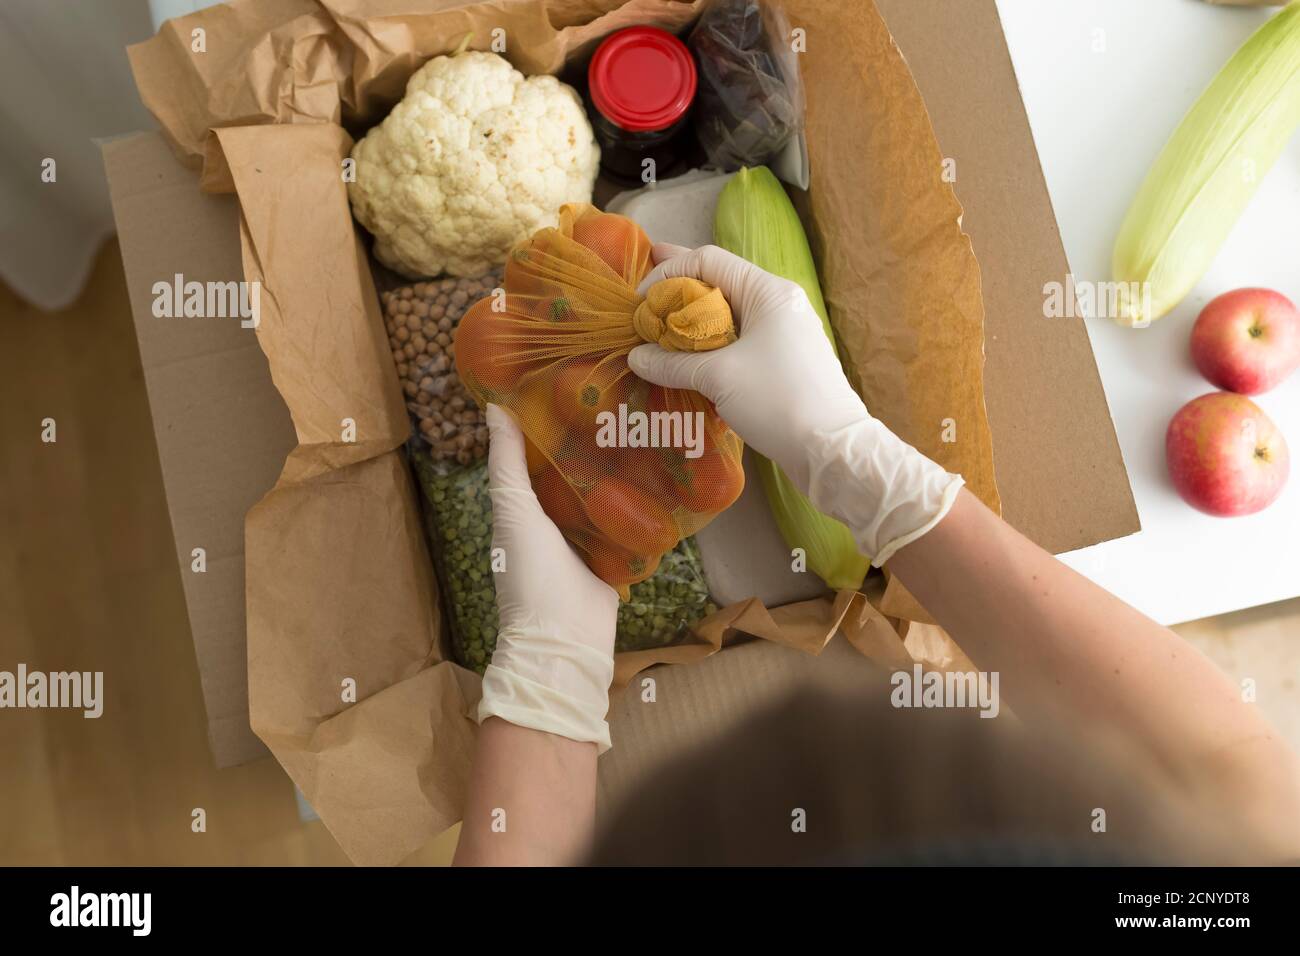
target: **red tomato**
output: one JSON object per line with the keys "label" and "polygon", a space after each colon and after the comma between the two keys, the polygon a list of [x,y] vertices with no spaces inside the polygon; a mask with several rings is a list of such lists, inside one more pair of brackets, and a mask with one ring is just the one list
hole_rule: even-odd
{"label": "red tomato", "polygon": [[556,416],[585,443],[593,441],[599,426],[597,420],[601,412],[607,411],[617,415],[619,405],[626,402],[635,378],[626,371],[625,361],[615,357],[586,356],[568,359],[549,371],[552,376],[553,402]]}
{"label": "red tomato", "polygon": [[678,410],[682,409],[682,401],[663,386],[651,384],[647,390],[645,402],[645,409],[648,413]]}
{"label": "red tomato", "polygon": [[[722,424],[707,417],[701,457],[686,458],[686,449],[676,447],[626,449],[616,471],[626,476],[670,507],[682,506],[692,511],[712,514],[722,511],[736,500],[743,489],[744,476],[738,453],[739,447],[724,454],[717,447],[715,432]],[[643,408],[649,415],[658,412],[674,412],[686,415],[705,410],[697,395],[651,385],[645,395]]]}
{"label": "red tomato", "polygon": [[591,358],[569,358],[548,372],[552,377],[555,410],[558,416],[570,421],[593,420],[603,395],[603,384],[596,379],[597,361]]}
{"label": "red tomato", "polygon": [[607,542],[597,541],[588,545],[584,557],[591,571],[604,582],[616,588],[620,588],[643,581],[653,575],[659,564],[660,555],[641,556]]}
{"label": "red tomato", "polygon": [[667,506],[675,505],[679,497],[677,483],[668,466],[664,450],[652,448],[617,449],[619,456],[616,467],[612,470],[631,481]]}
{"label": "red tomato", "polygon": [[590,526],[582,503],[578,495],[556,468],[548,463],[532,480],[533,488],[544,511],[561,530],[585,529]]}
{"label": "red tomato", "polygon": [[672,471],[678,496],[677,501],[688,510],[696,512],[715,514],[725,510],[740,496],[744,486],[744,473],[740,460],[728,458],[715,450],[695,459],[680,457],[675,461]]}
{"label": "red tomato", "polygon": [[605,263],[612,271],[634,286],[649,268],[651,244],[644,232],[632,220],[591,210],[573,220],[571,236],[577,242],[589,249]]}
{"label": "red tomato", "polygon": [[536,444],[525,436],[525,455],[528,473],[534,478],[550,465],[545,455]]}
{"label": "red tomato", "polygon": [[510,393],[524,373],[535,367],[535,363],[522,358],[528,345],[511,343],[506,337],[519,318],[491,311],[490,296],[474,304],[462,319],[455,332],[453,344],[457,371],[460,377],[471,389],[485,390],[496,395]]}
{"label": "red tomato", "polygon": [[668,508],[656,497],[627,481],[612,477],[605,477],[597,481],[584,496],[585,507],[592,524],[611,541],[637,554],[646,555],[658,555],[672,548],[679,539],[679,530]]}

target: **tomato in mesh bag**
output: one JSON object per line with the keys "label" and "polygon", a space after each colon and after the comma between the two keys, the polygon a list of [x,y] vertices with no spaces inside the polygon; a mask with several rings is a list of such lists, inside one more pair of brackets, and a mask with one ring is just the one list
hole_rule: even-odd
{"label": "tomato in mesh bag", "polygon": [[558,227],[544,229],[512,250],[505,269],[505,295],[480,299],[461,320],[454,342],[459,376],[480,405],[493,402],[511,411],[527,438],[530,477],[543,507],[591,569],[627,599],[628,587],[651,576],[664,554],[735,501],[743,488],[742,444],[708,401],[694,391],[657,387],[637,377],[627,365],[627,352],[646,341],[677,351],[698,351],[725,346],[736,339],[731,312],[720,291],[694,279],[676,278],[656,282],[643,298],[636,288],[651,268],[650,240],[633,221],[583,204],[562,207]]}

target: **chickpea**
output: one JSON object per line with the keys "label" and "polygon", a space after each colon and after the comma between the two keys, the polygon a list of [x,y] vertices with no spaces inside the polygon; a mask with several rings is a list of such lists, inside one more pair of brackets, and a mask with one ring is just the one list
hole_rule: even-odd
{"label": "chickpea", "polygon": [[413,283],[379,294],[386,332],[409,413],[435,460],[463,464],[483,459],[489,439],[483,415],[458,378],[454,365],[453,345],[459,322],[472,303],[501,283],[500,271],[478,278],[442,278]]}

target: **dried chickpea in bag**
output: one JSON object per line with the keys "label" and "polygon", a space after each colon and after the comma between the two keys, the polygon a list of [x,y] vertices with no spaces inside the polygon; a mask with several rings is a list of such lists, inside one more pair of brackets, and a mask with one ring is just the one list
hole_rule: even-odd
{"label": "dried chickpea in bag", "polygon": [[730,309],[720,291],[693,279],[677,278],[656,283],[643,298],[636,288],[651,268],[649,239],[635,222],[582,203],[563,206],[558,227],[544,229],[512,250],[505,266],[504,297],[478,301],[463,318],[455,338],[456,364],[462,380],[480,406],[493,402],[510,410],[531,443],[529,469],[541,505],[594,572],[627,599],[630,586],[652,576],[664,554],[735,501],[743,487],[742,444],[706,399],[693,391],[660,388],[639,378],[627,367],[627,352],[646,341],[671,349],[699,351],[724,346],[736,338]]}
{"label": "dried chickpea in bag", "polygon": [[498,268],[479,277],[431,279],[385,291],[381,298],[389,341],[407,408],[416,434],[436,460],[465,466],[486,456],[488,432],[483,413],[463,387],[455,372],[452,340],[457,326],[472,302],[500,286],[501,272]]}

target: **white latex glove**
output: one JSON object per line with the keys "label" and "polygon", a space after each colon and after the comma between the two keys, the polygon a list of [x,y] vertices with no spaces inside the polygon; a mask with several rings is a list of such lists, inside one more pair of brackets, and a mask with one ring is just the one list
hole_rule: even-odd
{"label": "white latex glove", "polygon": [[591,572],[543,510],[532,488],[526,464],[523,434],[514,419],[498,406],[488,405],[485,413],[491,437],[488,455],[489,487],[493,511],[493,545],[504,557],[504,570],[493,570],[500,619],[496,648],[483,678],[478,723],[494,715],[517,725],[597,744],[601,753],[609,749],[608,692],[613,676],[613,660],[618,594]]}
{"label": "white latex glove", "polygon": [[642,294],[656,280],[680,276],[693,277],[723,290],[739,326],[738,341],[719,350],[697,353],[668,352],[656,345],[642,345],[630,351],[629,364],[640,377],[667,387],[695,389],[714,402],[721,417],[750,445],[777,464],[819,510],[842,521],[853,533],[858,547],[879,568],[901,547],[924,534],[947,514],[963,482],[898,438],[870,414],[846,378],[807,296],[796,283],[781,279],[716,246],[692,250],[660,244],[652,250],[657,265],[640,286]]}

